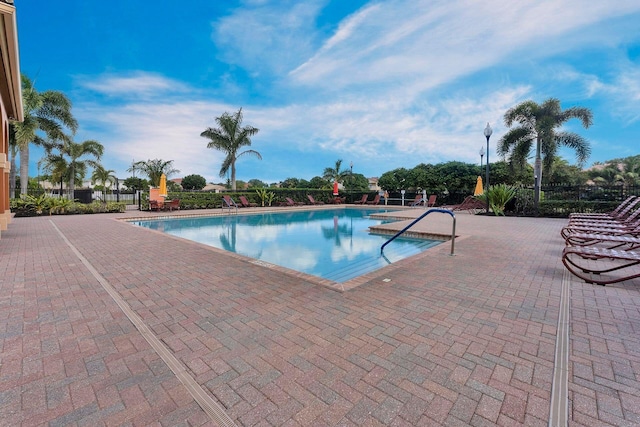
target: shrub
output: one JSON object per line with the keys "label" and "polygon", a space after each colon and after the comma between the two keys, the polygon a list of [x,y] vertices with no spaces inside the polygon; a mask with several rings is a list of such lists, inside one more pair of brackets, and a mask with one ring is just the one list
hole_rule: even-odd
{"label": "shrub", "polygon": [[489,206],[495,215],[500,215],[504,216],[505,207],[514,197],[516,194],[516,188],[505,184],[493,185],[482,195],[477,197],[486,204],[488,197]]}

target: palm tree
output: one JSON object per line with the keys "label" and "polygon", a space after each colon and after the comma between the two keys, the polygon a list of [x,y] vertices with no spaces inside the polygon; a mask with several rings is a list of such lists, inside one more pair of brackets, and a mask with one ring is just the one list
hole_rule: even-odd
{"label": "palm tree", "polygon": [[[38,93],[30,79],[22,74],[22,87],[24,118],[24,122],[12,122],[13,129],[11,133],[14,137],[13,143],[20,152],[20,170],[21,192],[25,195],[27,191],[29,158],[29,143],[47,146],[47,140],[38,135],[38,131],[43,131],[49,141],[61,140],[64,136],[63,132],[65,127],[75,133],[78,125],[71,113],[71,103],[67,97],[60,92],[51,90]],[[15,168],[11,168],[10,187],[15,189]]]}
{"label": "palm tree", "polygon": [[571,132],[557,131],[564,123],[573,118],[578,118],[586,129],[592,124],[592,113],[588,108],[574,107],[562,111],[559,99],[549,98],[540,105],[532,101],[525,101],[508,110],[504,116],[505,125],[510,128],[515,122],[520,125],[511,129],[499,140],[497,150],[499,155],[508,156],[512,164],[523,169],[534,144],[536,149],[534,170],[535,182],[535,207],[538,208],[540,196],[540,188],[544,167],[545,175],[551,171],[554,159],[560,146],[565,146],[571,148],[575,151],[579,163],[584,163],[591,152],[589,142],[579,135]]}
{"label": "palm tree", "polygon": [[201,133],[201,136],[210,140],[207,147],[223,151],[226,155],[220,170],[220,177],[224,177],[230,168],[231,170],[231,189],[236,191],[236,162],[239,157],[246,155],[252,155],[261,160],[262,158],[259,152],[251,149],[240,152],[238,151],[243,147],[251,145],[251,137],[258,133],[259,129],[248,125],[241,128],[243,118],[242,113],[242,108],[240,108],[237,113],[232,116],[226,112],[214,120],[220,126],[217,128],[210,127]]}
{"label": "palm tree", "polygon": [[158,159],[135,162],[127,171],[140,171],[148,177],[151,185],[158,188],[160,182],[161,176],[164,173],[167,179],[170,175],[181,172],[172,166],[173,160],[165,161]]}
{"label": "palm tree", "polygon": [[333,182],[342,182],[349,171],[345,170],[341,170],[342,159],[338,159],[335,164],[335,167],[328,167],[324,169],[322,178],[328,181]]}
{"label": "palm tree", "polygon": [[[69,199],[75,200],[75,185],[77,181],[82,182],[87,170],[87,166],[95,168],[100,166],[99,161],[104,151],[103,145],[94,140],[88,140],[81,143],[76,143],[66,136],[62,143],[54,146],[60,152],[57,154],[50,153],[47,157],[47,163],[60,166],[66,162],[67,168],[66,176],[69,184]],[[86,156],[91,156],[94,158],[82,159]]]}
{"label": "palm tree", "polygon": [[96,182],[100,182],[104,188],[105,196],[107,189],[116,179],[114,170],[107,170],[101,165],[97,165],[94,169],[91,178],[93,186]]}
{"label": "palm tree", "polygon": [[48,174],[48,180],[52,183],[60,183],[60,197],[62,197],[63,191],[63,182],[69,182],[69,173],[68,162],[62,155],[58,154],[49,153],[42,159],[43,171]]}

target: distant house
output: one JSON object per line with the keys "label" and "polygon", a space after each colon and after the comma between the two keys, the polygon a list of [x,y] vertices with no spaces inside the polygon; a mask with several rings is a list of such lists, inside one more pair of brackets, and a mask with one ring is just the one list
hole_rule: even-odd
{"label": "distant house", "polygon": [[2,131],[0,138],[0,232],[6,229],[11,220],[11,216],[9,200],[9,175],[11,166],[9,157],[9,120],[24,121],[23,112],[18,44],[16,22],[16,10],[11,0],[0,0],[0,56],[2,60],[0,64],[0,124]]}
{"label": "distant house", "polygon": [[203,191],[207,191],[216,193],[220,193],[226,190],[226,187],[222,185],[216,184],[212,184],[208,183],[202,190]]}
{"label": "distant house", "polygon": [[369,186],[369,190],[372,191],[380,191],[381,189],[378,184],[378,177],[370,177],[372,178],[368,178]]}

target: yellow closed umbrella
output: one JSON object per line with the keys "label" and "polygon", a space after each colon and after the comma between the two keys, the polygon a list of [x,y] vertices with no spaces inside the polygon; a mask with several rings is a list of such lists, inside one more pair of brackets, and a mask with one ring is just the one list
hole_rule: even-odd
{"label": "yellow closed umbrella", "polygon": [[483,186],[482,177],[480,176],[478,176],[476,186],[474,192],[474,196],[482,195],[484,191],[483,190]]}
{"label": "yellow closed umbrella", "polygon": [[159,195],[162,196],[166,197],[167,195],[167,188],[166,175],[163,173],[161,176],[159,186]]}

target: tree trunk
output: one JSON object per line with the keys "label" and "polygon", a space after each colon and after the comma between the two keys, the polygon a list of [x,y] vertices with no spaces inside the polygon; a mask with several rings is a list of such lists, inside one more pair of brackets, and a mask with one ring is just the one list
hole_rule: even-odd
{"label": "tree trunk", "polygon": [[28,194],[28,177],[29,155],[29,148],[28,144],[20,149],[20,170],[21,190],[21,194]]}
{"label": "tree trunk", "polygon": [[9,198],[15,198],[16,175],[16,153],[17,155],[16,148],[12,148],[10,151],[11,155],[10,165],[9,184]]}
{"label": "tree trunk", "polygon": [[534,167],[534,204],[536,215],[538,212],[541,193],[542,171],[541,146],[541,140],[538,136],[536,147],[536,155]]}
{"label": "tree trunk", "polygon": [[69,169],[69,173],[70,177],[68,189],[69,191],[69,199],[72,201],[76,200],[75,199],[75,193],[74,195],[75,189],[75,172],[73,164],[70,164]]}
{"label": "tree trunk", "polygon": [[231,166],[231,187],[232,191],[236,191],[236,172],[235,163],[232,163]]}

